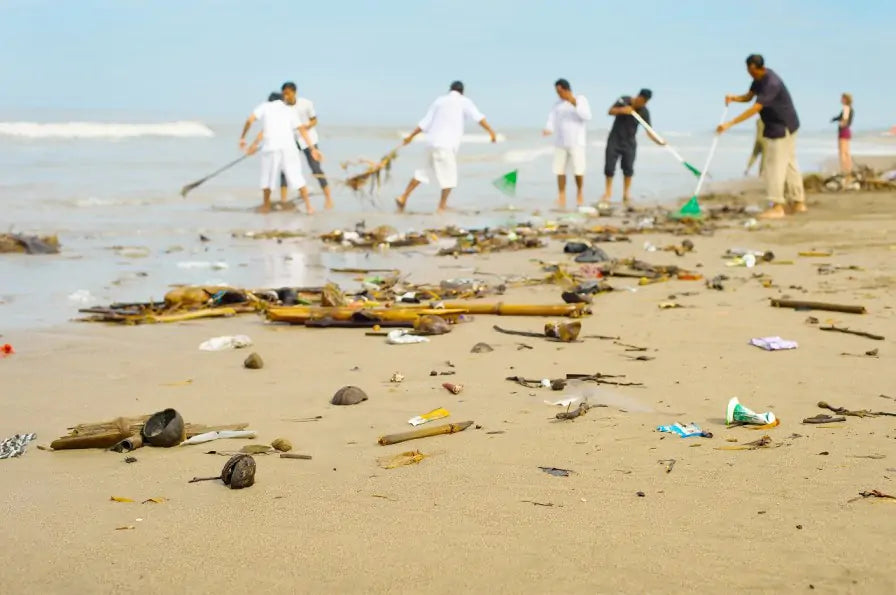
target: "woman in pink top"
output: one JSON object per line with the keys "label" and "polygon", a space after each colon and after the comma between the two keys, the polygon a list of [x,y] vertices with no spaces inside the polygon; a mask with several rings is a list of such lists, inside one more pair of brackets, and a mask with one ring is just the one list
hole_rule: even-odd
{"label": "woman in pink top", "polygon": [[843,93],[841,97],[842,110],[840,114],[831,120],[838,123],[838,150],[841,174],[848,176],[852,173],[852,162],[850,150],[851,132],[851,127],[854,116],[854,112],[852,108],[852,96],[848,93]]}

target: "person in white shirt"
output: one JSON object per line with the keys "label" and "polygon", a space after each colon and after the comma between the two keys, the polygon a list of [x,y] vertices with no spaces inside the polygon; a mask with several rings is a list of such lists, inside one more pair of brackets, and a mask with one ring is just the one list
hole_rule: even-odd
{"label": "person in white shirt", "polygon": [[[322,169],[320,162],[311,155],[311,148],[319,149],[318,144],[319,140],[316,128],[318,122],[313,103],[310,99],[296,96],[296,85],[292,82],[285,82],[281,88],[284,92],[288,87],[293,93],[293,103],[285,102],[295,112],[299,120],[308,130],[311,141],[310,146],[301,136],[297,136],[296,141],[300,149],[304,154],[313,175],[317,180],[325,197],[325,209],[331,209],[333,205],[328,181]],[[284,175],[281,175],[281,199],[285,201],[287,192],[287,183]]]}
{"label": "person in white shirt", "polygon": [[[258,211],[265,213],[271,211],[270,190],[278,184],[281,173],[285,175],[289,188],[298,189],[309,214],[313,214],[306,183],[302,175],[299,150],[295,142],[295,130],[311,145],[308,129],[298,119],[295,113],[280,99],[275,99],[257,106],[245,123],[239,142],[239,148],[250,154],[256,152],[261,141],[261,178],[260,183],[263,193],[263,203]],[[261,121],[262,131],[258,138],[247,148],[245,137],[255,120]],[[283,97],[288,101],[291,95],[294,102],[295,91],[284,89]],[[312,155],[319,161],[322,157],[317,149],[312,149]]]}
{"label": "person in white shirt", "polygon": [[566,205],[566,167],[571,163],[577,187],[577,205],[584,205],[583,185],[586,166],[585,150],[586,146],[586,124],[593,117],[585,95],[574,95],[567,80],[560,78],[554,84],[559,99],[550,112],[543,134],[547,136],[554,134],[555,153],[553,167],[553,172],[557,176],[558,190],[557,206],[564,209]]}
{"label": "person in white shirt", "polygon": [[433,174],[441,189],[441,196],[438,211],[442,212],[446,209],[448,196],[457,185],[457,170],[456,155],[463,135],[465,118],[476,122],[489,133],[492,143],[496,142],[496,135],[482,114],[471,100],[463,95],[464,87],[460,81],[456,81],[451,84],[449,93],[436,99],[413,132],[404,139],[404,145],[408,144],[421,132],[425,133],[427,148],[426,169],[418,169],[402,195],[395,200],[400,213],[404,210],[409,196],[419,184],[429,182],[429,173]]}

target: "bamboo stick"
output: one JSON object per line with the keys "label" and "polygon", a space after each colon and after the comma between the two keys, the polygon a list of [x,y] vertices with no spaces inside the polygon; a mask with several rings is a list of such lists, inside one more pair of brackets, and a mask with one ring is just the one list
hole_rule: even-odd
{"label": "bamboo stick", "polygon": [[447,424],[401,433],[388,435],[380,437],[378,441],[379,445],[390,445],[416,439],[446,434],[451,434],[463,431],[472,425],[474,421],[467,421],[454,424]]}
{"label": "bamboo stick", "polygon": [[331,319],[335,321],[352,321],[356,315],[363,314],[384,321],[391,321],[395,322],[408,321],[412,322],[422,315],[435,315],[450,319],[467,312],[466,308],[447,308],[443,309],[423,308],[367,308],[347,306],[343,307],[324,307],[293,306],[289,307],[272,307],[267,310],[267,316],[270,321],[297,324],[302,324],[311,319]]}
{"label": "bamboo stick", "polygon": [[[220,317],[230,317],[237,314],[236,309],[229,307],[224,308],[212,308],[185,312],[173,314],[148,314],[144,316],[134,316],[135,320],[145,319],[146,322],[157,323],[167,323],[187,321],[196,319]],[[254,306],[249,310],[243,310],[243,312],[254,311]]]}
{"label": "bamboo stick", "polygon": [[566,304],[544,305],[517,304],[468,302],[444,302],[443,306],[447,309],[464,309],[470,314],[520,316],[559,316],[578,317],[590,312],[585,304]]}
{"label": "bamboo stick", "polygon": [[797,300],[771,299],[771,305],[775,307],[801,309],[808,310],[819,310],[858,314],[865,314],[867,311],[864,306],[857,306]]}

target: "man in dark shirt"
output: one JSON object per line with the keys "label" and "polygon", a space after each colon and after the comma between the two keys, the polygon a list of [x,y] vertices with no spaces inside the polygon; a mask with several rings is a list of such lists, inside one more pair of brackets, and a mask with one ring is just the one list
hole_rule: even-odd
{"label": "man in dark shirt", "polygon": [[726,105],[732,102],[748,102],[756,98],[755,104],[733,120],[721,124],[716,131],[720,134],[733,126],[750,118],[758,113],[764,125],[764,132],[766,167],[765,176],[768,199],[773,204],[759,217],[777,219],[791,213],[806,212],[802,177],[796,159],[796,135],[800,124],[790,93],[779,76],[772,70],[765,67],[763,56],[753,53],[746,60],[747,70],[753,81],[749,91],[743,95],[726,95]]}
{"label": "man in dark shirt", "polygon": [[[623,204],[630,207],[630,189],[634,171],[633,167],[636,154],[636,134],[639,122],[632,114],[636,112],[645,123],[651,124],[650,115],[646,105],[653,93],[648,89],[642,89],[636,97],[624,96],[617,100],[609,110],[609,115],[616,116],[608,137],[605,154],[605,192],[601,200],[602,205],[608,205],[612,192],[612,184],[617,161],[621,161],[621,167],[624,179]],[[658,144],[663,144],[663,141],[647,131],[648,136]]]}

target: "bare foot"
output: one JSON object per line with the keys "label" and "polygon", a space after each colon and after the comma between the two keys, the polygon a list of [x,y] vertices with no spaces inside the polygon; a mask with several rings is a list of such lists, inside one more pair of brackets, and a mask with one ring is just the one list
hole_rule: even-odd
{"label": "bare foot", "polygon": [[784,207],[781,205],[775,205],[758,215],[758,217],[762,219],[780,219],[785,218],[786,214]]}
{"label": "bare foot", "polygon": [[437,212],[438,214],[442,214],[446,212],[448,208],[446,203],[441,203],[441,201],[437,208]]}
{"label": "bare foot", "polygon": [[325,210],[329,210],[333,208],[333,203],[331,199],[327,199],[325,202],[325,207],[324,205]]}
{"label": "bare foot", "polygon": [[790,205],[790,213],[806,213],[808,210],[804,202],[795,202]]}
{"label": "bare foot", "polygon": [[315,211],[313,207],[309,205],[306,208],[306,213],[309,215],[314,215],[315,213]]}
{"label": "bare foot", "polygon": [[566,209],[566,203],[564,198],[564,200],[560,200],[558,199],[555,203],[555,208],[556,210],[565,211]]}
{"label": "bare foot", "polygon": [[395,199],[396,206],[399,213],[403,213],[405,209],[407,199],[402,200],[402,197],[400,197]]}
{"label": "bare foot", "polygon": [[585,202],[583,194],[578,194],[577,197],[577,206],[584,206]]}
{"label": "bare foot", "polygon": [[256,213],[266,214],[271,212],[271,205],[266,203],[267,204],[263,204],[255,209]]}

